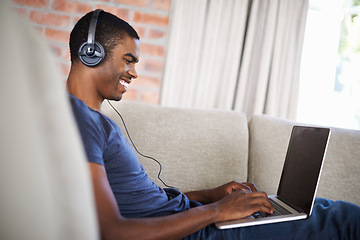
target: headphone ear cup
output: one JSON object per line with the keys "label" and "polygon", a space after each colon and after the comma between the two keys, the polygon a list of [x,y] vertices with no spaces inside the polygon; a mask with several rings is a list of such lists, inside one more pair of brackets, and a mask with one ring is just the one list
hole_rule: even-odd
{"label": "headphone ear cup", "polygon": [[[101,44],[97,42],[96,41],[92,47],[88,42],[84,42],[79,49],[78,54],[80,59],[83,64],[89,67],[93,67],[99,65],[103,60],[105,56],[105,51]],[[91,48],[95,48],[94,51],[89,51],[93,53],[90,53],[89,55],[88,49]]]}

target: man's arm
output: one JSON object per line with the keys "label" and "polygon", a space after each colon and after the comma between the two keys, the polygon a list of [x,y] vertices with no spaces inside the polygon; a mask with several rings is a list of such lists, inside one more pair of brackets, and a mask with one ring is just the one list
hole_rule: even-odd
{"label": "man's arm", "polygon": [[202,203],[203,204],[207,204],[215,202],[220,200],[226,196],[236,191],[240,190],[244,190],[252,192],[257,191],[256,187],[253,183],[249,183],[245,182],[241,183],[236,181],[233,181],[216,188],[210,189],[201,190],[197,191],[193,191],[185,193],[185,194],[190,200],[194,200]]}
{"label": "man's arm", "polygon": [[103,239],[179,239],[189,235],[201,229],[214,222],[222,221],[244,217],[249,215],[256,211],[260,211],[272,213],[273,209],[267,198],[266,194],[261,192],[252,192],[244,190],[236,191],[217,202],[191,209],[187,211],[163,217],[127,219],[121,216],[118,207],[107,178],[104,166],[94,163],[89,163],[94,191],[97,212],[101,234]]}

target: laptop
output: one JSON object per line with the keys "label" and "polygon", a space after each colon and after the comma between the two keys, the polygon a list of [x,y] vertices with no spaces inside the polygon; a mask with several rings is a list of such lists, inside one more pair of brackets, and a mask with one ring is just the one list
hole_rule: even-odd
{"label": "laptop", "polygon": [[325,128],[302,126],[294,126],[291,135],[284,164],[278,188],[277,195],[268,196],[275,209],[274,214],[270,215],[262,212],[258,212],[245,218],[234,220],[215,223],[217,228],[222,229],[251,226],[265,224],[304,219],[311,215],[315,199],[316,193],[329,140],[330,132],[330,128]]}

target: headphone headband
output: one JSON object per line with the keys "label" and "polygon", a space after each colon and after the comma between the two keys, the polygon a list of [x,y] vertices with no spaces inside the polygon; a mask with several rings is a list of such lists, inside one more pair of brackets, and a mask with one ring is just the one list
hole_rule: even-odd
{"label": "headphone headband", "polygon": [[104,10],[98,9],[97,9],[93,12],[92,17],[89,26],[88,36],[87,43],[91,46],[93,46],[95,43],[95,35],[97,22],[99,14],[99,13]]}

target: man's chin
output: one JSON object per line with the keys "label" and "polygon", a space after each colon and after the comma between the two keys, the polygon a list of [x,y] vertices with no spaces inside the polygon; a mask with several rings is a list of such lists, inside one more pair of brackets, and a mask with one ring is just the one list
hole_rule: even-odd
{"label": "man's chin", "polygon": [[115,101],[120,101],[122,98],[123,97],[122,94],[118,96],[113,96],[106,99],[110,100]]}
{"label": "man's chin", "polygon": [[113,100],[118,101],[122,100],[122,94],[121,96]]}

